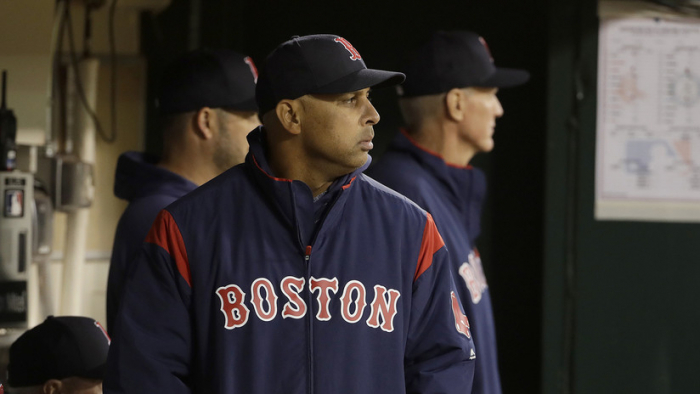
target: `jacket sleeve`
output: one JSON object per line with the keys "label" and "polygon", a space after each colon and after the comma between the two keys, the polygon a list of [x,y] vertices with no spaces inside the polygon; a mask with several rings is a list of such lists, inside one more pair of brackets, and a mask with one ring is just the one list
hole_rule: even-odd
{"label": "jacket sleeve", "polygon": [[104,392],[108,394],[125,393],[151,393],[188,394],[192,392],[190,385],[192,350],[190,308],[191,293],[189,264],[183,240],[177,225],[169,212],[163,210],[157,217],[136,260],[129,267],[121,305],[108,357],[107,374],[104,383]]}
{"label": "jacket sleeve", "polygon": [[457,291],[449,267],[448,252],[429,213],[422,240],[421,250],[414,280],[410,323],[406,349],[405,368],[407,393],[436,394],[471,393],[476,355],[467,318],[457,296]]}

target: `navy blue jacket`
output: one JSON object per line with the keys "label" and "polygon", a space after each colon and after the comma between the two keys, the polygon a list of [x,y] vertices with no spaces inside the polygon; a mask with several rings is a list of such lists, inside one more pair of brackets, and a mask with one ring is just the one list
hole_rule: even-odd
{"label": "navy blue jacket", "polygon": [[440,156],[417,145],[405,133],[399,133],[380,160],[367,171],[368,175],[409,198],[432,214],[440,233],[444,239],[450,254],[453,273],[457,279],[460,299],[470,320],[476,348],[478,354],[474,384],[474,393],[499,394],[501,390],[497,359],[496,339],[491,301],[487,283],[474,242],[480,232],[480,216],[486,188],[485,176],[482,171],[472,167],[458,167],[447,164]]}
{"label": "navy blue jacket", "polygon": [[172,172],[156,166],[158,158],[137,152],[126,152],[119,156],[115,176],[114,193],[118,198],[130,201],[128,206],[121,217],[116,231],[110,265],[107,289],[107,329],[113,334],[114,321],[118,310],[127,264],[134,259],[159,211],[187,193],[195,189],[198,185]]}
{"label": "navy blue jacket", "polygon": [[108,372],[104,384],[105,393],[155,393],[338,394],[471,393],[475,356],[468,322],[459,303],[449,267],[447,251],[430,215],[402,196],[361,174],[361,169],[338,179],[331,187],[332,200],[319,222],[315,224],[312,192],[304,182],[275,178],[267,166],[263,146],[264,133],[260,127],[249,135],[250,150],[245,163],[231,169],[161,211],[129,276],[108,360]]}

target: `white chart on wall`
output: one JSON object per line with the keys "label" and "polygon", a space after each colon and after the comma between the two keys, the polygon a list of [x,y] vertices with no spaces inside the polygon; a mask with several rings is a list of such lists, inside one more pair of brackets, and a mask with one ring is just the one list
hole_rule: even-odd
{"label": "white chart on wall", "polygon": [[696,20],[665,20],[657,18],[602,20],[599,35],[596,176],[596,219],[684,221],[700,221],[700,23]]}

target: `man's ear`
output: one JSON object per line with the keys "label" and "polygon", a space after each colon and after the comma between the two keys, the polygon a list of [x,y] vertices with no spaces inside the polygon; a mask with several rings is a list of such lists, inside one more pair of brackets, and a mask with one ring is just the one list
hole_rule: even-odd
{"label": "man's ear", "polygon": [[284,99],[279,102],[275,108],[275,112],[280,123],[289,133],[297,135],[301,132],[301,112],[302,107],[300,103],[299,99],[293,100]]}
{"label": "man's ear", "polygon": [[445,98],[446,112],[449,119],[459,122],[463,120],[465,115],[464,112],[464,100],[465,96],[464,91],[458,88],[454,88],[447,93]]}
{"label": "man's ear", "polygon": [[200,138],[204,139],[208,139],[213,138],[214,134],[213,125],[216,120],[217,115],[214,109],[207,107],[203,107],[196,112],[195,119],[195,132]]}
{"label": "man's ear", "polygon": [[46,381],[42,387],[42,393],[45,394],[56,394],[61,392],[61,387],[62,389],[63,384],[60,380],[54,379],[50,379]]}

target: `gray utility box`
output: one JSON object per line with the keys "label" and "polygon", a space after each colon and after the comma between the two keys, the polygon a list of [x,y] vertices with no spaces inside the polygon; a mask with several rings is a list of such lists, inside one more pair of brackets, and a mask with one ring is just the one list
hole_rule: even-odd
{"label": "gray utility box", "polygon": [[54,209],[58,211],[67,212],[73,211],[77,209],[90,207],[94,197],[94,187],[93,166],[88,163],[80,161],[77,157],[69,155],[57,155],[53,157],[41,157],[38,161],[38,169],[36,177],[43,183],[52,199]]}
{"label": "gray utility box", "polygon": [[13,171],[11,172],[0,172],[0,197],[3,203],[0,215],[0,327],[15,327],[26,326],[27,314],[27,280],[29,265],[32,258],[32,215],[34,179],[31,174]]}

